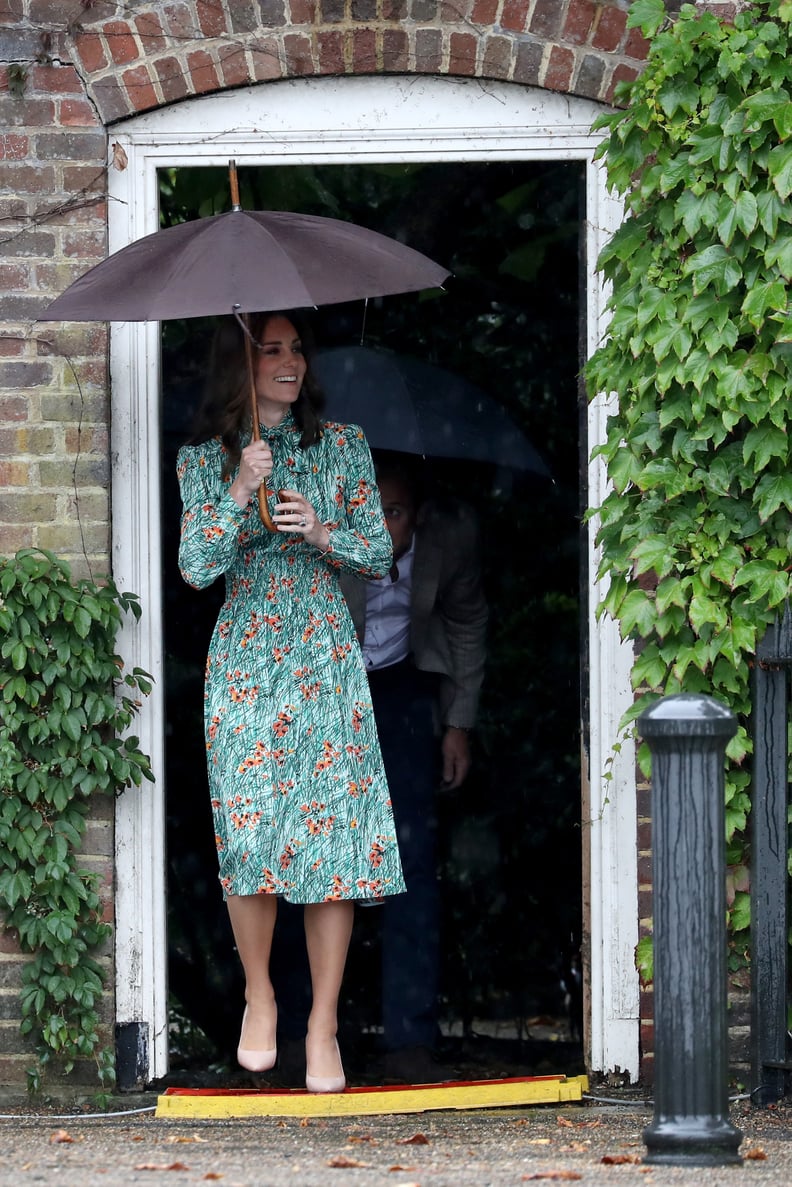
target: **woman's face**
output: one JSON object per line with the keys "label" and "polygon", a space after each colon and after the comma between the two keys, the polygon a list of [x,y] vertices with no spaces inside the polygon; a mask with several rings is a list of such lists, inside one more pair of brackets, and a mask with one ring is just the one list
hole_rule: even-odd
{"label": "woman's face", "polygon": [[286,318],[280,315],[267,320],[259,341],[256,371],[256,391],[260,413],[267,413],[280,419],[286,409],[294,403],[300,392],[307,367],[300,340],[294,325]]}

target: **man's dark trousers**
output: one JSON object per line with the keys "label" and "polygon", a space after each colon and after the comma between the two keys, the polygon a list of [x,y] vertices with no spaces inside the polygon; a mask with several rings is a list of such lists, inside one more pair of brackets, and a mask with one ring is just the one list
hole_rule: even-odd
{"label": "man's dark trousers", "polygon": [[439,924],[439,891],[437,877],[437,821],[435,798],[439,775],[439,747],[434,725],[436,678],[416,670],[408,660],[369,674],[373,706],[393,808],[407,893],[386,898],[382,911],[382,1016],[385,1049],[391,1051],[415,1047],[435,1048],[438,1036]]}

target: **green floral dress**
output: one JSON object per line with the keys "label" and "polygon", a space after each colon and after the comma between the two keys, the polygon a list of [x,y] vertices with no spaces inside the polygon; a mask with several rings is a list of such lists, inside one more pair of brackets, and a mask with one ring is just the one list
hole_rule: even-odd
{"label": "green floral dress", "polygon": [[300,432],[289,412],[277,430],[261,428],[273,451],[274,469],[269,481],[269,495],[285,487],[301,491],[330,530],[331,546],[324,555],[297,535],[269,532],[260,522],[256,496],[241,509],[228,492],[235,475],[220,478],[226,450],[219,439],[180,449],[177,464],[183,507],[179,565],[185,581],[204,589],[224,574],[227,594],[210,642],[205,685],[205,726],[209,781],[224,895],[278,894],[297,904],[342,899],[376,899],[405,890],[391,807],[362,656],[337,577],[341,570],[375,578],[387,574],[393,554],[366,442],[358,426],[328,423],[318,444],[300,449]]}

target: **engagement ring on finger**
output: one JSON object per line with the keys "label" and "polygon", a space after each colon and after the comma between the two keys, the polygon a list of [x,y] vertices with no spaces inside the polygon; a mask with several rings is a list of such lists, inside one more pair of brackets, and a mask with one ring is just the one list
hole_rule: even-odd
{"label": "engagement ring on finger", "polygon": [[307,517],[303,516],[300,522],[300,526],[306,526],[306,518]]}

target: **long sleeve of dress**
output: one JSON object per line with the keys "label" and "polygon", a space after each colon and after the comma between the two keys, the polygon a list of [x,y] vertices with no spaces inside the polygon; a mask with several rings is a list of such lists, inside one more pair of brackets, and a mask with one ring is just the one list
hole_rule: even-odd
{"label": "long sleeve of dress", "polygon": [[183,447],[177,456],[177,472],[183,505],[179,554],[179,566],[183,579],[198,590],[206,588],[233,565],[237,556],[240,529],[245,518],[246,508],[240,508],[228,492],[230,486],[221,479],[221,448],[217,442],[211,441],[201,445]]}
{"label": "long sleeve of dress", "polygon": [[328,529],[330,541],[326,553],[290,533],[266,533],[259,523],[256,499],[241,509],[228,492],[234,475],[222,480],[223,447],[217,439],[199,445],[182,447],[176,462],[183,506],[178,564],[185,582],[201,590],[235,566],[241,547],[298,549],[306,558],[367,579],[385,576],[392,563],[392,543],[384,517],[370,452],[361,429],[354,425],[327,424],[320,442],[303,449],[296,443],[300,431],[291,427],[271,438],[275,467],[269,484],[275,489],[290,488],[304,494]]}
{"label": "long sleeve of dress", "polygon": [[335,510],[325,521],[330,534],[330,547],[324,555],[327,562],[342,571],[369,579],[385,577],[393,563],[392,542],[384,516],[370,451],[361,429],[354,425],[331,425],[326,426],[326,433],[334,434],[341,464],[336,475],[334,500]]}

